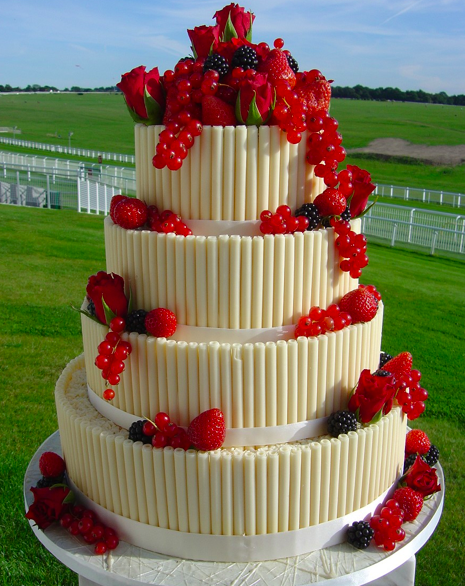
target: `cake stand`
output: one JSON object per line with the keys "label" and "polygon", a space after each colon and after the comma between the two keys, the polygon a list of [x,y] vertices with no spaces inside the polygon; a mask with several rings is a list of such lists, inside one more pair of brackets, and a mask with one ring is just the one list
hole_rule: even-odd
{"label": "cake stand", "polygon": [[[79,537],[73,536],[56,522],[43,532],[31,521],[31,527],[37,538],[59,561],[78,574],[80,586],[149,585],[178,586],[289,586],[319,585],[324,586],[413,586],[415,575],[415,554],[429,539],[439,522],[443,508],[445,488],[442,468],[437,464],[438,476],[442,490],[425,502],[422,510],[415,522],[405,524],[406,537],[393,552],[385,552],[372,545],[365,550],[358,551],[346,543],[295,557],[263,562],[237,563],[199,562],[164,556],[120,541],[117,549],[102,556],[94,555],[94,546],[88,545]],[[46,440],[31,459],[24,480],[24,495],[27,509],[34,499],[29,487],[35,486],[40,478],[38,463],[41,454],[46,450],[62,454],[58,430]]]}

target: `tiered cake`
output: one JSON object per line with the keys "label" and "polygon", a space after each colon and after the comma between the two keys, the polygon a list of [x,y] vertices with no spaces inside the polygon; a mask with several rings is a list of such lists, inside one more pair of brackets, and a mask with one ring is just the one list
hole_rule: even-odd
{"label": "tiered cake", "polygon": [[[340,217],[341,213],[322,213],[317,229],[270,231],[263,226],[263,211],[286,205],[295,213],[328,189],[309,152],[312,130],[302,130],[300,142],[294,142],[296,130],[275,125],[212,125],[205,124],[177,170],[151,159],[163,150],[162,125],[136,125],[137,199],[181,216],[192,235],[150,230],[150,224],[131,230],[105,218],[106,272],[122,276],[133,307],[147,312],[162,307],[174,312],[178,326],[170,338],[126,331],[120,337],[133,348],[109,402],[108,384],[95,364],[97,349],[109,330],[108,325],[82,315],[84,355],[70,363],[57,384],[56,397],[60,433],[69,479],[84,499],[90,499],[98,507],[98,514],[118,531],[123,539],[160,553],[199,560],[238,561],[272,559],[300,554],[342,541],[348,524],[372,513],[403,471],[406,418],[399,405],[380,413],[377,421],[332,438],[327,432],[327,418],[336,411],[344,410],[363,370],[378,370],[383,314],[381,301],[373,318],[311,336],[295,334],[297,322],[315,306],[325,309],[358,288],[357,272],[344,270],[335,243],[337,235],[324,216]],[[158,412],[165,412],[178,425],[187,428],[193,419],[209,409],[220,409],[227,432],[222,447],[208,451],[168,446],[161,448],[128,439],[128,430],[136,420],[154,419]],[[174,126],[168,117],[170,85],[163,122],[176,133],[182,131],[183,123]],[[350,231],[360,233],[360,220],[353,219]],[[236,8],[231,4],[228,20],[234,22]],[[183,125],[192,130],[192,115]]]}

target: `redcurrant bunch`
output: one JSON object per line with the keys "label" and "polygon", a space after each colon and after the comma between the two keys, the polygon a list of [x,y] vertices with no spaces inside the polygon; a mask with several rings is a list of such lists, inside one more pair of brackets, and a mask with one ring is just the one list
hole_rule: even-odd
{"label": "redcurrant bunch", "polygon": [[331,304],[325,311],[317,306],[313,306],[310,310],[308,316],[302,316],[299,320],[295,332],[296,338],[300,336],[311,337],[333,331],[339,331],[352,323],[352,317],[347,312],[342,312],[337,304]]}
{"label": "redcurrant bunch", "polygon": [[297,232],[302,232],[306,231],[309,225],[309,221],[307,217],[303,216],[293,216],[290,208],[286,205],[280,205],[274,214],[268,210],[261,211],[260,218],[261,222],[260,227],[260,231],[264,234],[291,234]]}
{"label": "redcurrant bunch", "polygon": [[276,84],[276,104],[273,113],[273,119],[279,126],[281,130],[287,133],[287,140],[292,144],[298,144],[302,138],[302,133],[307,129],[307,118],[308,108],[305,102],[292,88],[288,81],[282,80]]}
{"label": "redcurrant bunch", "polygon": [[72,535],[81,536],[85,542],[95,546],[95,554],[102,555],[109,550],[113,550],[119,545],[119,539],[116,531],[106,526],[100,522],[96,514],[91,510],[75,504],[70,511],[61,515],[60,522],[61,526],[69,531]]}
{"label": "redcurrant bunch", "polygon": [[146,421],[143,426],[142,429],[143,434],[149,437],[152,437],[152,446],[158,448],[163,448],[169,446],[186,450],[190,448],[191,443],[184,428],[178,426],[170,420],[170,418],[165,412],[159,412],[155,417],[154,422]]}
{"label": "redcurrant bunch", "polygon": [[366,237],[362,234],[357,234],[351,230],[350,222],[343,220],[338,220],[332,217],[330,222],[337,236],[335,243],[339,256],[343,259],[340,263],[340,269],[344,272],[349,272],[351,277],[355,279],[361,277],[362,269],[368,264],[369,260],[366,254],[367,246],[367,242]]}
{"label": "redcurrant bunch", "polygon": [[189,229],[186,224],[182,222],[181,217],[170,210],[159,211],[157,207],[152,205],[148,207],[148,222],[150,230],[162,233],[173,233],[177,235],[185,236],[192,235],[192,230]]}
{"label": "redcurrant bunch", "polygon": [[[123,317],[114,317],[110,323],[110,330],[103,341],[99,344],[98,349],[99,353],[95,360],[95,364],[102,372],[102,377],[112,386],[118,385],[120,381],[120,374],[124,371],[125,367],[124,362],[131,352],[131,343],[121,340],[121,334],[125,329],[126,325]],[[108,401],[113,399],[115,395],[114,389],[106,388],[103,394],[103,398]]]}
{"label": "redcurrant bunch", "polygon": [[401,406],[404,413],[406,413],[409,420],[413,420],[419,417],[425,410],[425,402],[428,397],[428,391],[420,386],[421,373],[417,370],[411,370],[409,374],[404,375],[397,383],[398,389],[396,396],[397,403]]}
{"label": "redcurrant bunch", "polygon": [[405,532],[401,526],[404,520],[404,512],[397,501],[391,499],[386,502],[379,515],[373,516],[370,520],[370,525],[375,532],[374,539],[377,546],[382,547],[387,551],[392,551],[395,547],[395,543],[402,541],[405,537]]}
{"label": "redcurrant bunch", "polygon": [[342,140],[342,136],[338,131],[338,121],[329,115],[327,111],[320,109],[307,118],[307,130],[310,132],[307,140],[307,151],[306,160],[311,165],[315,165],[315,175],[319,177],[323,177],[325,182],[328,187],[335,187],[340,180],[336,171],[340,162],[344,161],[346,154],[345,149],[341,146]]}

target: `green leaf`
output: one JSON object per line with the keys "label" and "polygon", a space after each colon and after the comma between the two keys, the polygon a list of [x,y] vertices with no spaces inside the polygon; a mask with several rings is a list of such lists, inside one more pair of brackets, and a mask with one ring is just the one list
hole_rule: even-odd
{"label": "green leaf", "polygon": [[238,35],[234,26],[231,19],[231,15],[229,13],[227,22],[221,39],[223,43],[224,42],[230,42],[232,38],[236,38],[239,36]]}
{"label": "green leaf", "polygon": [[144,103],[146,108],[148,121],[146,124],[161,124],[163,117],[163,110],[158,102],[151,96],[146,87],[144,90]]}
{"label": "green leaf", "polygon": [[110,308],[106,303],[102,294],[102,303],[105,315],[106,320],[106,324],[109,325],[111,321],[116,315]]}
{"label": "green leaf", "polygon": [[130,285],[129,286],[129,293],[128,304],[128,308],[127,312],[128,314],[132,312],[133,310],[133,300],[132,289]]}
{"label": "green leaf", "polygon": [[352,219],[360,218],[366,215],[373,206],[377,203],[379,196],[376,196],[376,198],[364,211],[354,218]]}
{"label": "green leaf", "polygon": [[378,411],[369,423],[372,424],[374,424],[380,421],[382,417],[382,411],[383,411],[382,409]]}
{"label": "green leaf", "polygon": [[250,126],[254,125],[257,126],[263,125],[264,121],[260,113],[256,104],[256,94],[254,93],[252,100],[249,105],[249,109],[246,121],[244,121],[242,117],[240,105],[240,90],[236,102],[236,106],[235,108],[236,118],[243,124]]}
{"label": "green leaf", "polygon": [[101,325],[105,325],[95,316],[89,313],[88,311],[80,309],[81,308],[75,308],[74,306],[70,306],[73,310],[84,315],[90,319]]}
{"label": "green leaf", "polygon": [[150,124],[148,120],[140,117],[133,109],[129,107],[129,106],[126,101],[126,105],[129,112],[131,116],[136,123],[144,123],[142,124],[148,125]]}
{"label": "green leaf", "polygon": [[70,490],[69,492],[63,501],[63,504],[73,504],[75,501],[76,500],[73,491]]}

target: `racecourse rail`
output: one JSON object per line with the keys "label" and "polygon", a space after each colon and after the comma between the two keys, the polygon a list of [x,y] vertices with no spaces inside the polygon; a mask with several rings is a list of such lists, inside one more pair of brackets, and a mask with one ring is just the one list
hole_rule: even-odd
{"label": "racecourse rail", "polygon": [[[72,209],[86,213],[108,213],[111,198],[118,193],[136,195],[135,169],[99,163],[76,161],[11,153],[0,152],[0,203],[59,209]],[[465,215],[446,213],[389,204],[377,203],[363,219],[362,229],[365,234],[388,242],[393,246],[401,244],[413,245],[428,250],[431,254],[440,251],[465,255]],[[446,204],[460,208],[465,206],[465,195],[414,188],[378,185],[376,194],[407,200]]]}

